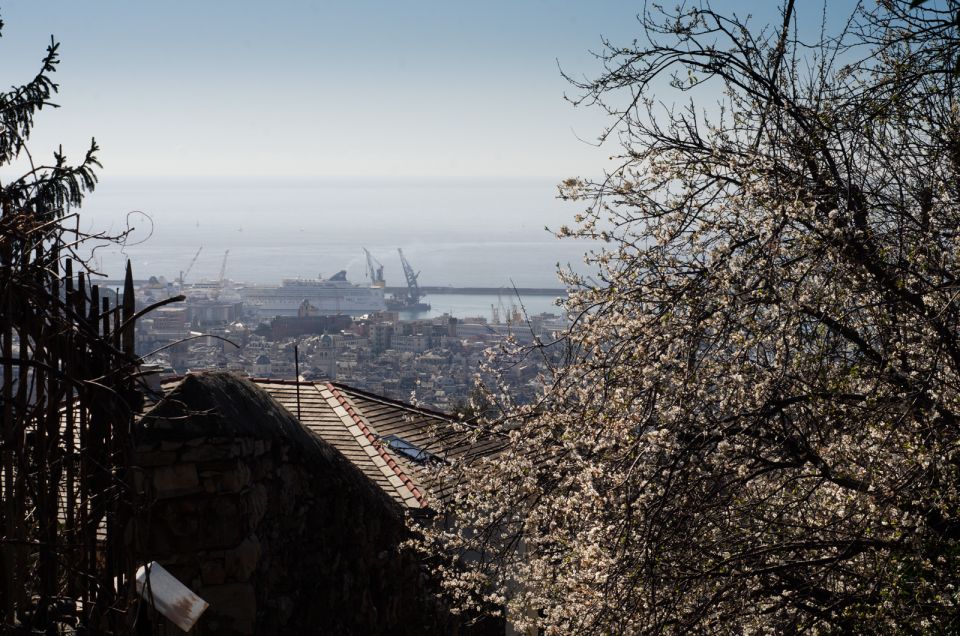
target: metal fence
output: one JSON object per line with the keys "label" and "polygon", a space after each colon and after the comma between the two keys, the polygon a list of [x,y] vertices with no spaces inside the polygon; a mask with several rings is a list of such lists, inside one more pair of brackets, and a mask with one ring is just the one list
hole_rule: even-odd
{"label": "metal fence", "polygon": [[0,466],[0,608],[3,632],[38,629],[48,632],[80,630],[95,633],[126,633],[132,626],[134,555],[132,540],[138,503],[132,484],[133,423],[142,406],[134,344],[135,303],[129,263],[123,290],[103,290],[91,282],[82,264],[69,257],[72,244],[60,223],[43,225],[7,211],[0,219],[0,410],[2,414]]}

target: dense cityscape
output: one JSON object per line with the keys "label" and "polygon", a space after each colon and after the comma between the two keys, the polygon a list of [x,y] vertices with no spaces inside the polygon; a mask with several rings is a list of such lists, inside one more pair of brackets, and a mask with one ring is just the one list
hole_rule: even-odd
{"label": "dense cityscape", "polygon": [[[562,330],[567,322],[559,313],[525,314],[514,301],[491,306],[489,315],[401,318],[401,309],[411,304],[411,293],[417,296],[414,302],[424,307],[422,293],[410,292],[401,300],[386,298],[397,309],[387,309],[383,299],[382,276],[368,286],[352,285],[343,280],[295,282],[307,297],[318,284],[329,284],[342,304],[345,294],[370,293],[375,310],[367,311],[364,306],[321,309],[324,298],[301,298],[295,310],[246,302],[250,298],[261,298],[272,288],[240,285],[225,280],[191,285],[155,277],[141,283],[135,291],[139,309],[182,293],[186,300],[159,307],[137,323],[137,350],[166,377],[177,376],[193,371],[224,370],[255,378],[295,379],[335,381],[395,399],[408,400],[442,411],[462,411],[473,392],[485,352],[506,339],[521,345]],[[529,401],[543,387],[537,377],[543,370],[535,357],[513,366],[506,378],[517,401]]]}

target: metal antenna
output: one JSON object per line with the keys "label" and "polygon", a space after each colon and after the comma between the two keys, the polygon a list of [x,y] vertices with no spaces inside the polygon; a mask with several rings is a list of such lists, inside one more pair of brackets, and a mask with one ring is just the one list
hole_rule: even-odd
{"label": "metal antenna", "polygon": [[297,417],[299,421],[301,418],[300,383],[299,364],[298,347],[296,344],[294,349],[295,359],[296,387],[297,409]]}

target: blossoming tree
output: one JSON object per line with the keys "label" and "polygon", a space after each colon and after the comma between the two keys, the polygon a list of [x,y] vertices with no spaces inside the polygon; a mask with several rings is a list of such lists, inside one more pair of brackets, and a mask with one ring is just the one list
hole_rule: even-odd
{"label": "blossoming tree", "polygon": [[447,590],[460,606],[510,606],[512,620],[554,633],[820,632],[903,630],[941,632],[960,628],[956,571],[960,571],[960,262],[960,3],[882,1],[839,22],[834,9],[813,37],[790,0],[775,27],[761,29],[702,5],[639,15],[642,38],[629,45],[605,42],[598,78],[575,82],[582,103],[605,109],[613,122],[606,135],[622,142],[621,163],[600,181],[568,180],[562,196],[586,201],[586,211],[561,234],[605,240],[608,247],[592,256],[601,275],[594,281],[568,275],[574,323],[557,342],[540,344],[544,352],[564,350],[539,403],[510,409],[486,426],[507,443],[500,455],[452,467],[466,483],[447,511],[457,522],[427,538],[454,554],[472,554],[455,568],[443,568]]}

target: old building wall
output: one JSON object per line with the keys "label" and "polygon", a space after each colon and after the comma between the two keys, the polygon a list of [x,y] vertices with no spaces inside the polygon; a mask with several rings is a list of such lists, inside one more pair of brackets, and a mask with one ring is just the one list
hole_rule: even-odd
{"label": "old building wall", "polygon": [[398,547],[407,532],[397,507],[333,448],[312,435],[261,390],[248,381],[221,372],[188,377],[143,420],[138,437],[136,483],[152,505],[140,536],[133,539],[142,559],[157,561],[211,605],[195,629],[200,635],[279,634],[324,634],[455,633],[448,616],[433,600],[421,564]]}

